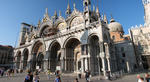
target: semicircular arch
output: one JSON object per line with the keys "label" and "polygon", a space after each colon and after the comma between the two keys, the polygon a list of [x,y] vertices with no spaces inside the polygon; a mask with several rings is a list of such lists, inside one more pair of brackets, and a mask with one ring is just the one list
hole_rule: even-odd
{"label": "semicircular arch", "polygon": [[77,25],[81,24],[85,22],[83,16],[79,15],[73,15],[70,20],[69,23],[68,23],[70,28],[76,25]]}
{"label": "semicircular arch", "polygon": [[48,50],[51,50],[52,46],[57,43],[58,44],[61,46],[59,42],[56,40],[55,40],[51,42],[48,48]]}
{"label": "semicircular arch", "polygon": [[16,54],[16,57],[20,55],[21,57],[21,51],[19,49]]}
{"label": "semicircular arch", "polygon": [[65,39],[63,45],[62,46],[64,49],[69,40],[75,38],[73,39],[77,39],[80,43],[81,42],[79,38],[75,36],[71,36]]}
{"label": "semicircular arch", "polygon": [[[32,54],[35,53],[37,48],[39,48],[39,46],[42,46],[42,49],[46,49],[46,45],[45,47],[43,41],[39,40],[37,41],[32,44],[31,51]],[[43,51],[44,53],[44,50]]]}
{"label": "semicircular arch", "polygon": [[90,38],[93,36],[97,36],[99,40],[99,35],[97,33],[93,33],[89,35],[87,40],[89,40],[87,42],[89,43],[90,42]]}
{"label": "semicircular arch", "polygon": [[39,36],[41,36],[41,35],[44,30],[45,29],[53,26],[52,25],[52,24],[48,22],[43,23],[40,27],[39,32]]}

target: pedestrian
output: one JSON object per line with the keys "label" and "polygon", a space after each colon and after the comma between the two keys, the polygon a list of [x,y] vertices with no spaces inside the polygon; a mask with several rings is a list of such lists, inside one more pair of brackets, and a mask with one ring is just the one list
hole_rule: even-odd
{"label": "pedestrian", "polygon": [[61,82],[61,79],[59,75],[57,75],[55,81],[53,82]]}
{"label": "pedestrian", "polygon": [[39,78],[40,79],[38,74],[35,73],[33,78],[33,82],[39,82]]}
{"label": "pedestrian", "polygon": [[107,79],[110,80],[110,71],[106,71],[107,75]]}
{"label": "pedestrian", "polygon": [[77,77],[74,82],[79,82]]}
{"label": "pedestrian", "polygon": [[51,75],[50,69],[47,69],[47,75],[49,81],[50,79],[50,73]]}
{"label": "pedestrian", "polygon": [[28,73],[25,78],[24,81],[25,82],[30,82],[30,74]]}
{"label": "pedestrian", "polygon": [[12,69],[12,76],[14,76],[14,69]]}
{"label": "pedestrian", "polygon": [[29,82],[33,82],[33,74],[30,70],[29,73],[30,78]]}
{"label": "pedestrian", "polygon": [[87,70],[85,73],[86,82],[89,82],[90,80],[90,72]]}
{"label": "pedestrian", "polygon": [[150,82],[150,77],[148,73],[147,74],[146,72],[145,77],[146,82]]}
{"label": "pedestrian", "polygon": [[144,78],[139,75],[137,75],[137,76],[138,81],[136,82],[144,82]]}
{"label": "pedestrian", "polygon": [[57,77],[59,75],[60,77],[60,72],[61,71],[57,70],[56,69],[55,74]]}
{"label": "pedestrian", "polygon": [[4,74],[4,70],[2,68],[1,72],[1,76],[2,78]]}

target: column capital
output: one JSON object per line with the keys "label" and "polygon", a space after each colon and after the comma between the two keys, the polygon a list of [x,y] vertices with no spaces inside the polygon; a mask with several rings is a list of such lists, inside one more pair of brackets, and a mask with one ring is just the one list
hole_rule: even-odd
{"label": "column capital", "polygon": [[105,58],[105,53],[103,52],[101,52],[100,55],[101,58]]}
{"label": "column capital", "polygon": [[107,59],[110,59],[110,56],[106,56]]}

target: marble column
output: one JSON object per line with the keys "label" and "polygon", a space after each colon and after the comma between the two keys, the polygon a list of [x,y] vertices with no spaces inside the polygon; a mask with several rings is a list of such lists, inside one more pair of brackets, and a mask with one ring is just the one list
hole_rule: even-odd
{"label": "marble column", "polygon": [[85,70],[88,70],[88,61],[86,57],[85,60]]}
{"label": "marble column", "polygon": [[108,71],[112,72],[111,71],[111,69],[110,58],[107,58],[108,67]]}
{"label": "marble column", "polygon": [[24,55],[21,55],[20,63],[20,67],[18,68],[23,69],[24,57]]}
{"label": "marble column", "polygon": [[109,47],[108,43],[104,43],[105,48],[106,58],[108,68],[108,71],[112,72],[111,71],[111,66],[110,59],[111,61],[110,56]]}
{"label": "marble column", "polygon": [[65,68],[65,48],[61,48],[61,60],[60,58],[61,66],[61,72],[64,72]]}
{"label": "marble column", "polygon": [[63,64],[64,62],[63,67],[63,72],[66,72],[67,70],[67,62],[66,55],[67,53],[66,48],[62,48],[62,53],[61,53],[63,56]]}
{"label": "marble column", "polygon": [[44,65],[42,65],[42,70],[45,71],[48,69],[48,59],[44,59],[43,62],[44,60]]}
{"label": "marble column", "polygon": [[106,76],[106,64],[105,66],[106,62],[105,59],[106,61],[106,55],[104,51],[105,47],[104,49],[104,42],[99,42],[100,46],[100,56],[102,60],[102,64],[103,70],[102,68],[104,76]]}
{"label": "marble column", "polygon": [[45,65],[42,65],[42,70],[46,71],[48,68],[49,55],[49,51],[46,51],[44,56],[43,63]]}
{"label": "marble column", "polygon": [[26,61],[28,61],[27,64],[27,68],[31,70],[32,66],[32,59],[33,55],[32,57],[33,54],[29,54],[28,60]]}
{"label": "marble column", "polygon": [[103,71],[104,76],[106,76],[106,65],[105,67],[106,62],[104,57],[101,57],[102,61]]}
{"label": "marble column", "polygon": [[84,62],[82,58],[81,63],[81,72],[84,73],[84,63],[83,65]]}

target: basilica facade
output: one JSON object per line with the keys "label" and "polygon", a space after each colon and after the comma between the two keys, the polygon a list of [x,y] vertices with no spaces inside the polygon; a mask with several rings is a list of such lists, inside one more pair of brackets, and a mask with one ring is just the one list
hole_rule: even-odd
{"label": "basilica facade", "polygon": [[[15,68],[17,69],[21,69],[25,70],[28,69],[33,70],[38,69],[42,69],[43,71],[49,69],[53,72],[56,70],[59,70],[64,73],[83,73],[87,70],[90,70],[92,75],[103,74],[104,76],[106,75],[106,71],[110,71],[112,73],[118,71],[123,70],[127,72],[132,72],[134,69],[134,65],[136,65],[136,63],[134,59],[135,54],[134,53],[133,45],[128,36],[124,35],[123,28],[121,24],[115,21],[112,16],[110,23],[108,21],[106,15],[102,16],[100,15],[99,8],[97,7],[92,10],[91,9],[91,1],[89,0],[83,0],[83,12],[78,11],[75,6],[75,4],[73,5],[75,9],[71,10],[69,3],[66,11],[67,18],[63,18],[60,12],[58,17],[57,12],[55,12],[54,16],[49,17],[48,10],[47,8],[46,11],[44,15],[44,17],[36,26],[25,23],[22,23],[20,35],[17,48],[16,47],[14,51],[15,57]],[[129,51],[132,53],[125,53],[125,51]],[[119,39],[118,41],[118,37],[120,37]],[[122,49],[122,53],[121,51],[120,49]]]}

